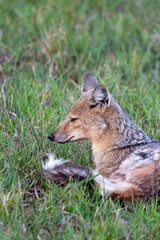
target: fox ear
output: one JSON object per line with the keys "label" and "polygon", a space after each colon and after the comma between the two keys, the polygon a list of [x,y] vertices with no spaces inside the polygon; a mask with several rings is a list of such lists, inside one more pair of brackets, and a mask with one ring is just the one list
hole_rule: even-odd
{"label": "fox ear", "polygon": [[82,83],[82,87],[81,91],[82,93],[95,88],[98,84],[97,80],[96,80],[92,74],[88,72],[86,72],[83,74]]}
{"label": "fox ear", "polygon": [[88,100],[91,105],[91,106],[95,106],[99,104],[102,106],[102,105],[107,106],[109,105],[110,99],[110,95],[106,87],[102,85],[98,85],[95,89],[91,95]]}

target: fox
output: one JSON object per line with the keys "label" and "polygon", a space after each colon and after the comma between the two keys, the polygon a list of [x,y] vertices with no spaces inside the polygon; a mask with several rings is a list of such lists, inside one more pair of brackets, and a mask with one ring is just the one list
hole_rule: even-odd
{"label": "fox", "polygon": [[91,142],[95,169],[84,166],[76,165],[72,165],[69,160],[55,159],[54,155],[50,154],[46,164],[42,163],[42,169],[44,178],[52,178],[56,184],[66,184],[70,179],[74,181],[81,181],[90,178],[94,186],[99,188],[100,195],[104,196],[123,199],[129,201],[141,199],[148,200],[155,196],[160,196],[160,143],[148,135],[141,129],[135,125],[129,116],[117,102],[108,90],[104,85],[99,85],[95,77],[90,72],[84,72],[82,80],[81,96],[70,108],[64,121],[48,135],[48,139],[61,144],[83,140],[87,140]]}

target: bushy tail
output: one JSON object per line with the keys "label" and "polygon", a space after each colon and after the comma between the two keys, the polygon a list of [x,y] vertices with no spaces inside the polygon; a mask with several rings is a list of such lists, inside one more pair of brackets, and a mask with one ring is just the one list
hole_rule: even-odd
{"label": "bushy tail", "polygon": [[86,167],[79,166],[68,164],[69,160],[57,159],[55,159],[54,154],[50,154],[48,160],[44,165],[42,161],[42,169],[44,178],[49,178],[53,179],[55,183],[62,184],[63,184],[67,183],[70,179],[72,180],[76,180],[81,181],[87,178],[91,173],[90,169]]}
{"label": "bushy tail", "polygon": [[94,170],[89,168],[80,166],[72,165],[68,164],[69,160],[57,159],[55,159],[54,154],[50,154],[49,157],[48,161],[44,165],[42,162],[42,169],[44,177],[45,178],[49,178],[53,179],[55,183],[62,184],[66,184],[70,179],[72,180],[76,180],[80,181],[84,180],[89,176],[91,176],[90,181],[92,178],[92,181],[95,186],[99,186],[100,193],[102,196],[107,194],[108,196],[119,197],[123,198],[127,200],[131,201],[133,196],[137,196],[138,190],[136,185],[123,180],[121,177],[114,179],[106,178],[101,174]]}

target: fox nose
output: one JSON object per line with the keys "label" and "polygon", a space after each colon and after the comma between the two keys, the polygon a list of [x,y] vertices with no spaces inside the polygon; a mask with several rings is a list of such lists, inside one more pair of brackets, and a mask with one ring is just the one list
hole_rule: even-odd
{"label": "fox nose", "polygon": [[51,134],[48,135],[48,139],[52,141],[54,141],[55,136],[51,133]]}

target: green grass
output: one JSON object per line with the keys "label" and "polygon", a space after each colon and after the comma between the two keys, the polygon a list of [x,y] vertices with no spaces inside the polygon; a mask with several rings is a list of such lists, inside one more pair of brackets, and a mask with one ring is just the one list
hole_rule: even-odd
{"label": "green grass", "polygon": [[[155,198],[148,204],[139,203],[130,209],[117,201],[101,199],[97,190],[89,192],[85,183],[69,184],[64,188],[48,182],[43,182],[41,174],[41,161],[44,157],[44,153],[55,152],[57,157],[70,158],[76,163],[92,166],[91,160],[92,156],[90,144],[86,142],[74,143],[60,145],[47,141],[47,134],[51,132],[65,116],[66,112],[71,104],[79,97],[80,93],[82,75],[84,71],[89,71],[95,75],[100,83],[105,84],[116,99],[140,127],[154,138],[158,139],[160,135],[160,61],[160,26],[159,22],[160,16],[160,2],[145,0],[134,1],[114,0],[85,1],[61,0],[57,1],[45,0],[34,1],[30,0],[0,0],[0,83],[3,87],[0,96],[0,207],[0,239],[137,239],[160,239],[160,208]],[[55,66],[49,75],[50,64],[53,60]],[[5,105],[4,96],[6,100],[6,109]]]}

